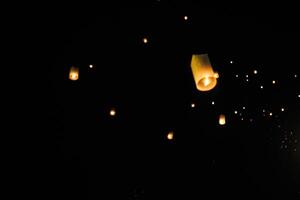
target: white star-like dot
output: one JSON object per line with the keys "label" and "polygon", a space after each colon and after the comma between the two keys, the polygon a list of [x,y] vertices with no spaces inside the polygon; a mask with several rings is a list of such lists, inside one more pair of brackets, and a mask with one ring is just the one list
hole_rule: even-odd
{"label": "white star-like dot", "polygon": [[271,112],[268,114],[271,116],[274,114]]}

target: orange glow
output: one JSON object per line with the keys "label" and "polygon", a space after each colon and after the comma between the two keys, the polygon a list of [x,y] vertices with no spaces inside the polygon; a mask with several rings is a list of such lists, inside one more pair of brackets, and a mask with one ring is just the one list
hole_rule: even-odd
{"label": "orange glow", "polygon": [[199,91],[208,91],[212,89],[216,86],[217,82],[217,78],[219,78],[219,74],[213,71],[210,61],[207,54],[194,54],[192,57],[191,65],[193,76],[195,81],[196,87]]}
{"label": "orange glow", "polygon": [[170,140],[172,140],[174,138],[174,134],[173,131],[170,131],[167,135],[167,139]]}
{"label": "orange glow", "polygon": [[69,75],[69,79],[75,81],[79,79],[79,68],[77,67],[72,66],[70,69]]}
{"label": "orange glow", "polygon": [[110,116],[115,116],[116,114],[116,110],[115,109],[111,109],[110,112]]}
{"label": "orange glow", "polygon": [[223,114],[222,113],[219,117],[219,124],[221,125],[225,125],[226,123],[225,115]]}

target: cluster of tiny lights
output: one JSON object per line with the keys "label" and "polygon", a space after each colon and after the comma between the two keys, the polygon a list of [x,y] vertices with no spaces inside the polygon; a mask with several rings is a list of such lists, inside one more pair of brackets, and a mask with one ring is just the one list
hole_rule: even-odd
{"label": "cluster of tiny lights", "polygon": [[289,131],[285,130],[283,136],[282,134],[280,149],[292,151],[296,152],[297,150],[298,139],[296,137],[295,139],[296,135],[297,134],[293,134],[293,131]]}
{"label": "cluster of tiny lights", "polygon": [[143,38],[143,43],[146,43],[144,44],[148,43],[148,39],[147,38]]}

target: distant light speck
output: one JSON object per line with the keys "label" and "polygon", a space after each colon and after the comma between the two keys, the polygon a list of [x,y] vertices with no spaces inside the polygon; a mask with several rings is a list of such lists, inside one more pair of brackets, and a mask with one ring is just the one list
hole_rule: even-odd
{"label": "distant light speck", "polygon": [[116,114],[116,110],[115,109],[111,109],[109,114],[111,115],[109,116],[115,116]]}
{"label": "distant light speck", "polygon": [[174,133],[175,132],[171,131],[167,134],[167,139],[170,140],[172,140],[174,137]]}
{"label": "distant light speck", "polygon": [[147,38],[143,38],[143,43],[146,43],[144,44],[148,43],[148,39]]}

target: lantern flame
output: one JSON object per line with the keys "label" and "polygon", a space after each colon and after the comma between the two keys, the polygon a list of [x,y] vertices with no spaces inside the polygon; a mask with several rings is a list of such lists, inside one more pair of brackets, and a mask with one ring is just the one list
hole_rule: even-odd
{"label": "lantern flame", "polygon": [[167,135],[167,139],[169,140],[173,140],[174,136],[174,132],[172,131],[170,131]]}
{"label": "lantern flame", "polygon": [[219,117],[219,124],[221,125],[225,125],[226,123],[226,119],[224,114],[221,114]]}
{"label": "lantern flame", "polygon": [[217,78],[219,78],[219,74],[213,71],[210,61],[207,54],[194,54],[192,57],[191,65],[192,71],[197,89],[200,91],[208,91],[212,89],[216,86],[217,82]]}
{"label": "lantern flame", "polygon": [[74,67],[74,66],[70,68],[69,77],[69,79],[75,81],[79,79],[79,68],[78,67]]}

